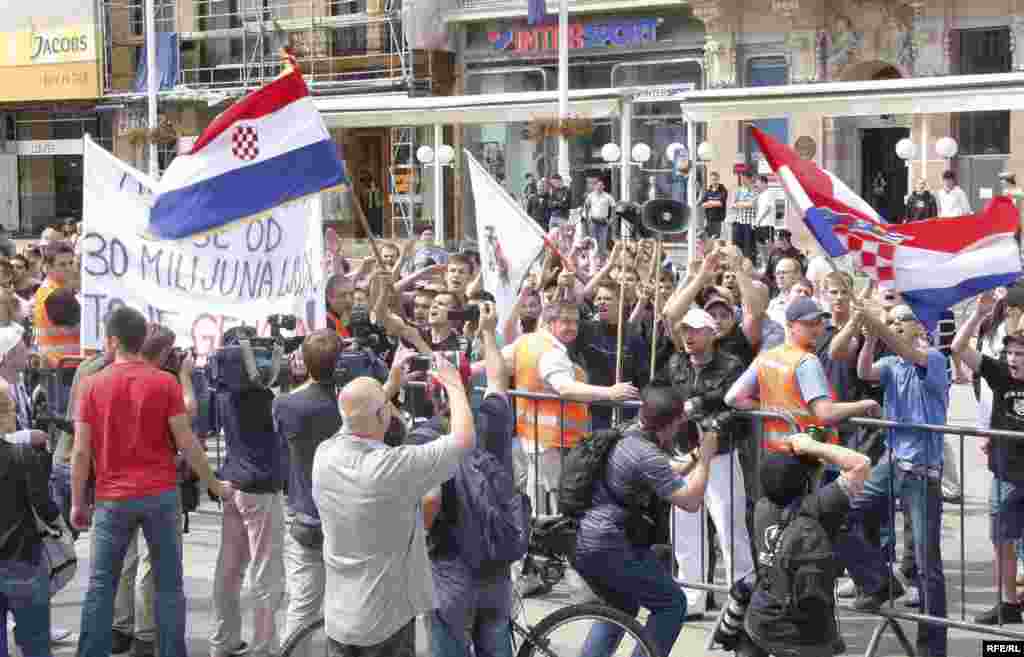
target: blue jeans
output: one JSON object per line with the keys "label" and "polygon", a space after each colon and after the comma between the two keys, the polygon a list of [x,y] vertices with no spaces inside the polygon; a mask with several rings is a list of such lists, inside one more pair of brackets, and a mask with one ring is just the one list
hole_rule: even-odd
{"label": "blue jeans", "polygon": [[[853,499],[848,520],[849,531],[840,535],[836,547],[841,559],[855,580],[867,593],[882,590],[890,574],[881,552],[865,540],[863,530],[865,516],[872,513],[889,513],[888,498],[891,486],[893,494],[900,496],[904,514],[909,512],[920,582],[923,610],[929,615],[945,618],[947,614],[946,589],[941,550],[942,500],[940,481],[922,475],[903,471],[886,456],[873,468],[862,492]],[[917,645],[926,648],[928,657],[945,657],[947,653],[947,628],[919,623]],[[889,522],[882,528],[882,545],[890,549],[893,542],[893,530]]]}
{"label": "blue jeans", "polygon": [[609,225],[610,219],[606,221],[588,220],[591,233],[591,237],[596,241],[598,252],[605,255],[608,251]]}
{"label": "blue jeans", "polygon": [[513,657],[510,620],[507,616],[503,618],[478,618],[471,629],[472,635],[468,637],[466,628],[460,628],[457,633],[441,616],[436,608],[427,616],[432,657],[471,657],[467,643],[467,638],[472,638],[475,657]]}
{"label": "blue jeans", "polygon": [[0,628],[0,655],[8,655],[6,620],[8,611],[12,611],[16,624],[14,631],[16,642],[25,657],[50,657],[50,605],[49,574],[40,555],[39,561],[35,564],[16,561],[0,561],[0,618],[3,622]]}
{"label": "blue jeans", "polygon": [[83,605],[78,657],[108,657],[111,651],[114,601],[128,545],[135,531],[140,527],[150,549],[155,585],[154,603],[159,657],[178,657],[186,655],[185,630],[186,603],[183,588],[182,549],[177,534],[177,520],[179,512],[179,492],[175,489],[158,495],[115,501],[97,501],[92,528],[92,558],[89,585]]}
{"label": "blue jeans", "polygon": [[[685,621],[687,602],[683,590],[673,579],[670,571],[657,558],[651,549],[637,547],[621,552],[598,551],[576,554],[576,569],[596,594],[612,606],[634,617],[642,606],[650,611],[645,629],[662,657],[669,655]],[[615,653],[623,632],[619,627],[597,622],[590,630],[581,652],[581,657],[607,657]],[[643,648],[638,645],[635,655]]]}

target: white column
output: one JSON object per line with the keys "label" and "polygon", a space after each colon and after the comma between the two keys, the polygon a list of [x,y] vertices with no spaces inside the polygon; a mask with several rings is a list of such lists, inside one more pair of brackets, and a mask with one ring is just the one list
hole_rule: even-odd
{"label": "white column", "polygon": [[690,172],[687,182],[687,201],[689,208],[688,247],[687,262],[689,271],[689,263],[693,262],[695,258],[697,241],[696,237],[701,223],[698,216],[697,190],[696,186],[699,160],[697,156],[696,124],[688,118],[685,121],[687,136],[687,145],[690,161]]}
{"label": "white column", "polygon": [[443,134],[442,125],[434,123],[434,157],[433,161],[434,169],[434,225],[435,241],[438,246],[444,246],[444,228],[443,167],[440,161],[439,151],[443,141]]}
{"label": "white column", "polygon": [[[146,0],[145,7],[145,29],[147,85],[148,121],[149,130],[153,131],[158,127],[157,104],[157,41],[156,36],[155,5],[154,0]],[[159,168],[157,144],[151,140],[148,147],[149,173],[152,177],[157,177]]]}
{"label": "white column", "polygon": [[922,121],[921,128],[921,149],[920,153],[921,161],[921,170],[920,179],[926,179],[927,175],[928,141],[929,141],[928,120],[928,115],[924,114],[920,116]]}
{"label": "white column", "polygon": [[[568,29],[568,0],[560,0],[559,11],[558,50],[558,113],[559,119],[566,119],[568,115],[568,52],[569,48]],[[570,175],[569,151],[568,139],[564,136],[560,136],[558,142],[558,171],[565,180]]]}
{"label": "white column", "polygon": [[631,177],[630,157],[632,117],[632,99],[628,97],[622,100],[620,135],[621,156],[620,167],[620,201],[630,201]]}

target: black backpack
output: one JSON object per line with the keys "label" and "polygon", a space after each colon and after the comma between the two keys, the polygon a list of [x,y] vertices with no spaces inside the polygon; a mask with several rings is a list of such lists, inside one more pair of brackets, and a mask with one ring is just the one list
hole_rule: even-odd
{"label": "black backpack", "polygon": [[786,508],[774,537],[766,537],[767,552],[759,556],[761,571],[759,579],[760,588],[778,601],[790,619],[797,622],[834,615],[834,587],[839,571],[831,539],[819,520],[801,511],[802,497]]}
{"label": "black backpack", "polygon": [[607,461],[612,448],[623,438],[622,432],[615,429],[605,429],[596,431],[582,439],[578,444],[571,448],[564,458],[558,484],[558,508],[563,515],[574,518],[578,518],[593,505],[593,496],[596,482],[604,477]]}

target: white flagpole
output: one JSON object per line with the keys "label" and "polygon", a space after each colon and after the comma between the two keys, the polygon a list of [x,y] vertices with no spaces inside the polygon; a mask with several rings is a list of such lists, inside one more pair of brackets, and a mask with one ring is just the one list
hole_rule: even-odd
{"label": "white flagpole", "polygon": [[[558,51],[558,80],[559,84],[558,103],[558,114],[560,121],[565,120],[568,116],[568,52],[569,48],[568,35],[568,0],[560,0],[559,8]],[[558,171],[566,182],[570,174],[570,167],[567,136],[560,135],[558,145]]]}
{"label": "white flagpole", "polygon": [[[156,73],[157,49],[155,10],[155,0],[146,0],[145,7],[145,29],[147,80],[148,126],[151,133],[158,128],[157,106],[157,77]],[[159,172],[158,155],[158,147],[151,135],[148,147],[148,171],[151,177],[157,178]]]}

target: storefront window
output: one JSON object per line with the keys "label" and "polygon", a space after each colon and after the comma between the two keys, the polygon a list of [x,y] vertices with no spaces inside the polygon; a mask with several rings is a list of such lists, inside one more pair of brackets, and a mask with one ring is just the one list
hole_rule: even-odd
{"label": "storefront window", "polygon": [[[789,72],[787,60],[783,57],[758,57],[748,60],[747,75],[747,86],[755,87],[760,86],[776,86],[788,84]],[[788,118],[773,118],[741,123],[740,143],[745,145],[744,151],[748,162],[755,166],[761,159],[761,153],[755,141],[749,137],[748,125],[754,125],[784,144],[789,142],[788,131]]]}
{"label": "storefront window", "polygon": [[19,149],[26,153],[18,156],[17,169],[20,217],[18,230],[36,234],[46,227],[70,218],[81,219],[83,184],[81,141],[83,135],[88,134],[100,145],[108,149],[112,149],[113,118],[110,113],[57,114],[45,112],[25,112],[17,115],[15,122],[15,135],[25,148]]}

